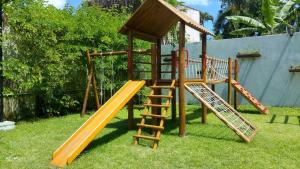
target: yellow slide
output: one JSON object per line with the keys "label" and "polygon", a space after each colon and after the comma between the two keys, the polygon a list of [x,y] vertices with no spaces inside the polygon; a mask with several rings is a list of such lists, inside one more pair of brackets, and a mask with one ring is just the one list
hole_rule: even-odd
{"label": "yellow slide", "polygon": [[70,138],[53,153],[51,164],[58,167],[63,167],[67,164],[70,164],[87,146],[95,137],[114,117],[126,104],[144,85],[146,81],[129,81],[113,96],[93,115],[73,134]]}

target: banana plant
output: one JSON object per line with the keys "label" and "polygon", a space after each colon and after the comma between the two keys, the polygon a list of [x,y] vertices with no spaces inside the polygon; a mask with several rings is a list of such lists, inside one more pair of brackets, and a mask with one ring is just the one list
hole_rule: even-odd
{"label": "banana plant", "polygon": [[232,35],[243,35],[258,32],[256,33],[267,34],[273,34],[278,29],[282,27],[283,26],[290,28],[288,29],[293,29],[293,26],[289,24],[288,20],[287,20],[290,16],[295,14],[299,9],[296,8],[295,5],[300,3],[300,0],[288,0],[281,8],[278,2],[274,2],[273,0],[262,0],[262,3],[261,10],[263,18],[261,20],[245,16],[229,16],[225,18],[232,22],[235,27],[239,26],[241,24],[245,25],[247,27],[239,28],[231,32]]}

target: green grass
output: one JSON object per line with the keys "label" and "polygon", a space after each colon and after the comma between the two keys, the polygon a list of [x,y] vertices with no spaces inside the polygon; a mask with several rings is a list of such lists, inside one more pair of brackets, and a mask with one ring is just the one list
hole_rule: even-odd
{"label": "green grass", "polygon": [[[187,132],[186,137],[182,138],[178,137],[178,129],[177,125],[168,120],[159,145],[159,148],[155,151],[149,148],[150,142],[143,141],[141,146],[134,146],[132,137],[137,131],[127,131],[126,111],[124,110],[106,127],[88,147],[71,165],[65,168],[128,168],[132,169],[139,168],[211,168],[259,168],[263,169],[270,168],[300,168],[300,109],[292,108],[278,108],[274,107],[270,108],[270,115],[265,115],[257,114],[255,110],[250,106],[241,106],[240,110],[246,118],[254,124],[259,130],[259,132],[251,143],[245,143],[221,122],[211,112],[208,117],[208,124],[204,125],[200,123],[200,110],[198,106],[187,106]],[[49,119],[45,119],[29,122],[18,122],[16,129],[5,132],[0,132],[0,168],[6,169],[37,168],[51,168],[49,164],[52,152],[66,140],[88,117],[82,119],[77,115],[70,115],[62,117]]]}

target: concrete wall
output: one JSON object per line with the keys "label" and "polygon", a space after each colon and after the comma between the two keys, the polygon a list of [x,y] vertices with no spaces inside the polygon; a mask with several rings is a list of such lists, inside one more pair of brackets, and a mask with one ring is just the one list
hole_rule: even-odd
{"label": "concrete wall", "polygon": [[[291,66],[300,65],[300,33],[295,33],[292,37],[286,34],[275,35],[255,37],[251,37],[225,40],[214,40],[208,41],[208,55],[225,59],[229,57],[235,58],[238,52],[258,50],[262,56],[260,58],[252,59],[239,59],[240,66],[239,75],[239,82],[264,104],[266,105],[300,107],[300,73],[290,73],[288,70]],[[201,43],[192,43],[186,45],[191,57],[199,58],[199,55],[201,51]],[[217,92],[224,98],[226,98],[227,90],[224,85],[217,85]],[[174,48],[171,46],[163,46],[163,53],[168,53]],[[244,98],[240,97],[241,104],[249,104]],[[196,101],[188,95],[187,101],[190,103]]]}
{"label": "concrete wall", "polygon": [[[183,12],[197,23],[200,23],[200,11],[187,6],[179,6],[181,7],[177,7],[181,10],[183,10]],[[200,35],[199,31],[196,30],[187,26],[186,29],[186,35],[187,41],[192,43],[195,42],[200,42]]]}

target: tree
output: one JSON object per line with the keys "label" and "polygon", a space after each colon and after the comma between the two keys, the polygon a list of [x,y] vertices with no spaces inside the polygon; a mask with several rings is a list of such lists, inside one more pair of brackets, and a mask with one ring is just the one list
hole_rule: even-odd
{"label": "tree", "polygon": [[261,0],[221,0],[221,9],[217,18],[214,24],[214,30],[215,34],[221,38],[230,38],[234,36],[229,33],[235,29],[234,25],[227,20],[226,17],[228,16],[237,15],[241,15],[253,17],[258,17],[261,15],[260,8]]}
{"label": "tree", "polygon": [[[128,17],[128,13],[111,9],[104,9],[84,4],[76,10],[72,7],[66,7],[62,11],[50,5],[45,5],[44,0],[15,0],[4,6],[9,27],[9,31],[5,32],[4,36],[5,46],[5,59],[3,63],[3,67],[5,79],[5,94],[16,95],[20,93],[28,93],[37,97],[37,114],[41,116],[52,114],[56,115],[71,112],[78,107],[80,100],[66,91],[76,91],[82,96],[81,90],[85,88],[86,71],[84,61],[84,54],[86,50],[108,51],[115,50],[124,50],[127,46],[127,38],[118,33],[119,28],[124,24]],[[126,77],[126,73],[121,73],[127,71],[127,66],[126,57],[109,57],[104,60],[102,65],[100,61],[96,61],[95,65],[96,69],[102,68],[109,71],[100,72],[104,83],[111,83],[110,78],[112,74],[116,76],[115,83],[120,85]],[[135,41],[135,47],[148,48],[148,44],[139,41]],[[104,90],[108,90],[110,86],[106,84]],[[114,70],[109,69],[114,63]],[[112,87],[119,88],[116,84]]]}
{"label": "tree", "polygon": [[[124,7],[128,8],[130,12],[134,12],[142,3],[145,0],[109,0],[111,1],[105,0],[87,0],[87,2],[91,5],[97,4],[103,8],[115,8],[122,9]],[[164,0],[171,4],[175,6],[182,4],[182,3],[176,0]]]}
{"label": "tree", "polygon": [[204,22],[207,21],[212,21],[212,23],[214,19],[213,16],[206,12],[200,12],[200,24],[203,25],[204,25]]}
{"label": "tree", "polygon": [[240,27],[230,33],[233,35],[247,35],[255,33],[262,34],[268,34],[279,33],[283,32],[283,27],[287,27],[290,29],[294,29],[293,25],[290,24],[288,18],[289,18],[296,13],[294,12],[298,10],[293,8],[299,0],[290,0],[285,3],[281,6],[280,7],[280,2],[276,2],[276,3],[271,0],[263,0],[262,3],[261,10],[263,18],[259,19],[255,19],[250,17],[244,16],[227,16],[226,18],[230,21],[235,25],[242,24],[246,26],[240,28]]}

